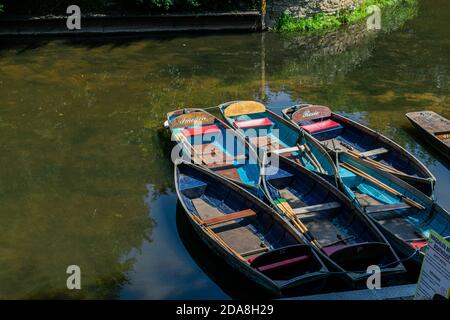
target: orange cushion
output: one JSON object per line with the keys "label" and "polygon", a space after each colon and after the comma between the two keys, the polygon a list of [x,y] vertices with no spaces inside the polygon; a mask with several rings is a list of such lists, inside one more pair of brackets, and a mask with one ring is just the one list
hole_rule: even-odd
{"label": "orange cushion", "polygon": [[340,124],[332,120],[328,119],[323,121],[313,123],[305,125],[302,126],[303,129],[310,133],[314,133],[342,126]]}
{"label": "orange cushion", "polygon": [[182,132],[185,136],[190,137],[188,136],[202,135],[207,134],[216,133],[220,132],[220,128],[218,126],[214,125],[209,125],[207,126],[198,127],[188,128],[184,129]]}
{"label": "orange cushion", "polygon": [[257,119],[245,120],[235,121],[234,124],[237,128],[242,129],[252,128],[264,126],[269,126],[273,125],[273,123],[270,119],[266,118],[261,118]]}

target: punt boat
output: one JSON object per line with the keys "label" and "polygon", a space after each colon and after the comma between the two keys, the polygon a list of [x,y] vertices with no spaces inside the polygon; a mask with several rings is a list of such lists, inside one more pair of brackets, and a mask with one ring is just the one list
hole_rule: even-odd
{"label": "punt boat", "polygon": [[253,148],[239,135],[221,120],[209,113],[201,109],[190,108],[177,110],[167,114],[167,123],[172,133],[172,137],[179,145],[183,152],[183,156],[186,161],[191,161],[207,168],[225,177],[242,186],[254,191],[258,190],[260,181],[260,166],[257,154]]}
{"label": "punt boat", "polygon": [[418,112],[410,112],[405,115],[417,130],[424,135],[424,139],[439,152],[443,155],[450,161],[450,121],[436,113],[431,111],[422,111]]}
{"label": "punt boat", "polygon": [[175,184],[178,197],[190,222],[199,236],[213,252],[233,268],[248,278],[260,287],[265,289],[278,297],[291,290],[300,290],[304,292],[313,292],[322,288],[328,276],[328,270],[315,252],[293,228],[268,205],[236,184],[198,165],[180,161],[175,165]]}
{"label": "punt boat", "polygon": [[422,163],[406,150],[392,140],[369,128],[348,118],[331,111],[328,107],[308,104],[302,104],[287,108],[282,111],[284,117],[312,135],[318,141],[329,151],[333,153],[343,151],[351,153],[372,164],[384,171],[392,173],[424,193],[428,196],[432,197],[434,192],[435,178],[432,174]]}
{"label": "punt boat", "polygon": [[342,187],[347,195],[364,211],[384,234],[394,248],[399,252],[402,257],[411,257],[412,264],[419,268],[423,259],[423,255],[417,252],[426,245],[431,229],[446,239],[450,234],[450,214],[431,199],[413,187],[397,177],[380,169],[376,166],[348,153],[340,153],[338,166]]}
{"label": "punt boat", "polygon": [[329,182],[335,185],[337,184],[336,168],[331,158],[320,144],[307,133],[298,129],[298,127],[289,121],[267,109],[263,104],[255,101],[232,101],[220,105],[219,108],[227,123],[244,137],[258,150],[259,156],[262,160],[266,151],[271,151],[271,155],[278,155],[289,158],[324,178]]}
{"label": "punt boat", "polygon": [[388,279],[392,276],[405,272],[405,268],[383,234],[374,225],[342,192],[321,178],[292,161],[285,158],[280,158],[278,171],[263,172],[263,185],[266,195],[279,213],[287,218],[292,226],[298,230],[318,253],[321,259],[344,280],[357,287],[364,283],[368,276],[367,270],[369,266],[375,265],[380,268],[382,278]]}

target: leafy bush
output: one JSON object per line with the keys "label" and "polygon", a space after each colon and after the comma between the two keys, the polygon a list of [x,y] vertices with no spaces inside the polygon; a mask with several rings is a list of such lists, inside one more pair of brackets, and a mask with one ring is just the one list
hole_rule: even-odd
{"label": "leafy bush", "polygon": [[418,0],[364,0],[362,4],[353,10],[343,10],[332,15],[328,15],[320,13],[308,18],[296,18],[292,17],[287,14],[282,14],[277,21],[276,29],[281,32],[288,32],[297,31],[302,32],[327,30],[334,29],[342,25],[355,23],[369,16],[369,14],[367,10],[369,6],[375,5],[382,9],[382,8],[407,5],[409,6],[415,3]]}
{"label": "leafy bush", "polygon": [[[110,12],[121,13],[134,13],[141,14],[171,12],[187,12],[210,11],[221,11],[244,10],[254,9],[258,8],[259,0],[77,0],[75,3],[80,6],[82,13],[106,13]],[[2,0],[8,9],[6,13],[13,15],[35,15],[58,14],[65,14],[66,9],[69,5],[74,4],[73,0],[47,0],[43,1],[29,0]]]}

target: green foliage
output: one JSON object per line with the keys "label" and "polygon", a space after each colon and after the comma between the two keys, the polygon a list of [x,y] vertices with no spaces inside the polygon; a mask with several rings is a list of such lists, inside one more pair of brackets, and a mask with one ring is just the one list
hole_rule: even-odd
{"label": "green foliage", "polygon": [[[76,3],[81,9],[82,13],[115,13],[150,14],[154,14],[170,12],[194,12],[209,11],[211,12],[218,11],[249,10],[258,8],[259,0],[224,0],[220,1],[202,0],[77,0]],[[48,0],[44,1],[28,0],[0,0],[8,7],[7,14],[14,15],[36,15],[59,14],[65,14],[66,8],[74,2],[73,0]]]}
{"label": "green foliage", "polygon": [[3,12],[3,6],[4,5],[0,4],[0,12]]}
{"label": "green foliage", "polygon": [[343,10],[332,15],[328,15],[320,13],[308,18],[295,18],[287,14],[282,14],[277,21],[276,30],[283,32],[291,32],[295,31],[300,32],[304,32],[328,30],[332,30],[342,25],[351,24],[355,23],[369,16],[368,8],[373,5],[377,6],[381,9],[389,7],[409,5],[415,4],[418,0],[365,0],[362,4],[353,10]]}

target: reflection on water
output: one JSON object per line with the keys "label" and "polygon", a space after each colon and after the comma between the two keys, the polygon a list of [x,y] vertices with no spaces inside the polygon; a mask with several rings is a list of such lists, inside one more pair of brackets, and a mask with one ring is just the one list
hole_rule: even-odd
{"label": "reflection on water", "polygon": [[[196,35],[146,39],[115,38],[105,39],[14,41],[0,40],[0,220],[0,298],[117,298],[224,298],[237,295],[235,291],[217,286],[211,279],[222,282],[204,268],[200,246],[185,246],[184,227],[176,218],[176,197],[173,186],[173,168],[169,157],[171,145],[168,134],[162,127],[166,112],[175,108],[211,106],[233,99],[261,99],[276,111],[287,105],[304,101],[328,105],[368,125],[392,138],[411,151],[428,166],[438,179],[437,192],[439,203],[450,209],[450,200],[446,195],[450,186],[450,171],[438,156],[412,134],[404,113],[428,108],[450,118],[449,98],[450,78],[449,48],[450,10],[447,0],[419,1],[419,7],[404,16],[416,17],[409,21],[399,21],[383,32],[367,34],[358,26],[326,36],[306,38],[268,34]],[[77,292],[66,290],[66,266],[77,263],[82,269],[82,290]]]}

